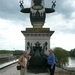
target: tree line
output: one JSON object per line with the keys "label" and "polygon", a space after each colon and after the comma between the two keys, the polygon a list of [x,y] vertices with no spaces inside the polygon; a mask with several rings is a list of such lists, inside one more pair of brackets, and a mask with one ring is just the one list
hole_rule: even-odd
{"label": "tree line", "polygon": [[18,55],[22,55],[23,51],[24,50],[14,50],[16,51],[10,50],[0,50],[0,54],[9,54]]}
{"label": "tree line", "polygon": [[[55,47],[54,50],[56,52],[58,53],[56,54],[61,53],[62,53],[62,51],[67,53],[67,55],[71,57],[75,57],[75,48],[70,50],[70,51],[64,49],[60,47]],[[0,54],[10,54],[17,55],[21,55],[23,51],[24,50],[14,50],[16,51],[12,50],[0,50]]]}

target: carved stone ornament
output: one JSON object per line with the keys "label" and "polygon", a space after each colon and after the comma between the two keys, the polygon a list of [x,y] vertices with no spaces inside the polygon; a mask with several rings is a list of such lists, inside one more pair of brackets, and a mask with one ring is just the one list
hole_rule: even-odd
{"label": "carved stone ornament", "polygon": [[47,68],[47,59],[46,61],[47,55],[43,53],[45,52],[43,51],[47,50],[47,43],[46,41],[43,45],[43,47],[39,45],[41,44],[37,41],[35,44],[35,46],[32,46],[32,43],[29,43],[28,41],[27,45],[27,49],[28,51],[30,47],[30,52],[31,58],[28,62],[28,67],[27,65],[28,72],[39,73],[43,73],[48,71]]}

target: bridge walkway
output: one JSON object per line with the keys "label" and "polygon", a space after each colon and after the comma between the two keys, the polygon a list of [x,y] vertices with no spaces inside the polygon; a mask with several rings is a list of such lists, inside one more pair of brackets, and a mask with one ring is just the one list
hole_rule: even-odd
{"label": "bridge walkway", "polygon": [[[0,75],[20,75],[20,71],[16,69],[16,67],[17,63],[15,63],[13,64],[8,66],[2,69],[0,69]],[[57,67],[56,66],[55,72],[56,72],[55,75],[58,75],[56,73],[59,72],[65,74],[63,73],[68,72],[64,70]],[[49,75],[49,73],[41,73],[37,74],[31,73],[27,73],[27,75]],[[71,69],[75,70],[75,68],[68,68],[68,69],[72,70]],[[70,75],[70,73],[68,74]],[[75,73],[73,74],[75,75]]]}

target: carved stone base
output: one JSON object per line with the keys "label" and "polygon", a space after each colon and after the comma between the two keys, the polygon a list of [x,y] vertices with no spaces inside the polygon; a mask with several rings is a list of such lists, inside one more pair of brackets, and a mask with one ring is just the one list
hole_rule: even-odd
{"label": "carved stone base", "polygon": [[[44,44],[44,47],[41,47],[39,42],[37,42],[36,41],[35,46],[30,46],[31,50],[30,48],[30,53],[28,54],[32,57],[31,58],[28,62],[28,67],[27,68],[29,72],[38,73],[43,73],[48,71],[47,68],[47,56],[48,55],[44,54],[44,50],[47,50],[47,43]],[[29,48],[29,43],[28,46]]]}
{"label": "carved stone base", "polygon": [[39,73],[34,74],[36,73],[29,73],[28,71],[27,75],[49,75],[49,73],[40,73],[38,74]]}

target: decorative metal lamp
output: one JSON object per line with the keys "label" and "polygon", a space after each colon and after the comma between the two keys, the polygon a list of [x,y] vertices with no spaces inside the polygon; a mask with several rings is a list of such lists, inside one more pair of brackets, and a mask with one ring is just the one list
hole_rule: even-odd
{"label": "decorative metal lamp", "polygon": [[[44,7],[41,5],[42,0],[32,0],[34,3],[32,7],[30,7],[33,8],[35,10],[40,10]],[[30,8],[28,8],[24,8],[23,3],[24,5],[24,0],[21,0],[19,1],[21,10],[22,13],[26,13],[30,13],[30,12]],[[54,9],[56,5],[55,2],[56,4],[56,0],[52,0],[52,4],[51,8],[45,8],[47,14],[48,13],[53,13],[55,10]],[[27,11],[27,9],[29,10],[28,12]]]}
{"label": "decorative metal lamp", "polygon": [[43,8],[42,4],[41,6],[42,0],[33,0],[34,4],[32,7],[34,10],[39,10],[43,9]]}
{"label": "decorative metal lamp", "polygon": [[47,13],[51,13],[55,12],[55,9],[54,9],[56,5],[55,3],[57,2],[54,0],[52,0],[52,4],[51,8],[45,8],[44,1],[45,0],[31,0],[31,7],[29,8],[24,8],[23,3],[25,2],[22,0],[20,0],[20,5],[22,14],[23,13],[30,13],[30,19],[31,23],[34,28],[42,28],[45,22],[46,14]]}

